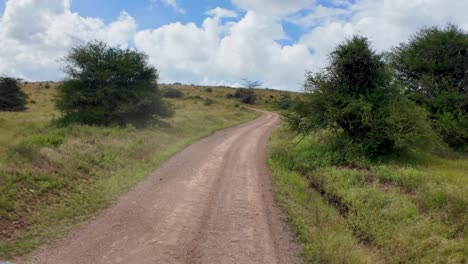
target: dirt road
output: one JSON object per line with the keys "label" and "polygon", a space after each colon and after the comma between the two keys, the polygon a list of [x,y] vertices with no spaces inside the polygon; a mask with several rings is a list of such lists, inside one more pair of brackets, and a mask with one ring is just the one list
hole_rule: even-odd
{"label": "dirt road", "polygon": [[257,120],[232,128],[221,131],[189,147],[173,157],[127,194],[120,198],[117,203],[55,246],[40,250],[34,254],[27,263],[68,263],[123,263],[127,264],[164,263],[211,263],[215,264],[244,263],[297,263],[297,248],[290,232],[273,200],[271,179],[266,164],[266,147],[269,134],[279,121],[279,117],[272,113],[263,113]]}

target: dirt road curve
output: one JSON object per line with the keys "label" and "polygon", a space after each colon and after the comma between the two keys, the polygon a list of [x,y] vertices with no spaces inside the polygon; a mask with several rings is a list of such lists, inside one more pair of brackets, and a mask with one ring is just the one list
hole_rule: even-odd
{"label": "dirt road curve", "polygon": [[280,118],[274,113],[263,113],[257,120],[219,132],[191,146],[173,157],[127,194],[120,198],[117,203],[60,243],[56,246],[37,251],[27,263],[67,264],[82,263],[123,263],[127,264],[164,263],[211,263],[215,264],[244,263],[297,263],[297,249],[290,232],[272,198],[272,183],[266,165],[266,145],[269,134]]}

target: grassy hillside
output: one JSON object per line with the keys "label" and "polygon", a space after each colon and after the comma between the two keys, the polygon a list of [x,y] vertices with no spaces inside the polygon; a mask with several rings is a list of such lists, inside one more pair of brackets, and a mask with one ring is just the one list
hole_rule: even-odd
{"label": "grassy hillside", "polygon": [[[228,98],[235,93],[237,88],[233,88],[224,86],[199,86],[179,84],[164,84],[160,86],[163,88],[169,87],[178,89],[184,91],[193,96],[199,96],[204,97],[208,96],[213,99],[226,103],[236,105],[243,105],[235,98]],[[257,102],[253,107],[270,110],[278,110],[278,102],[281,98],[282,95],[289,95],[290,97],[294,97],[300,93],[294,92],[284,91],[269,89],[254,89],[257,96]]]}
{"label": "grassy hillside", "polygon": [[100,209],[109,205],[115,197],[142,179],[160,163],[185,146],[220,129],[238,124],[254,118],[259,114],[223,97],[227,90],[221,88],[208,92],[202,87],[177,87],[185,93],[185,98],[170,99],[176,110],[176,115],[151,128],[139,129],[129,126],[125,128],[115,127],[108,128],[78,125],[62,128],[54,126],[51,121],[59,116],[53,104],[57,83],[28,83],[21,88],[29,95],[28,111],[19,113],[0,112],[0,259],[7,259],[30,251],[39,245],[62,235]]}
{"label": "grassy hillside", "polygon": [[303,257],[307,263],[468,263],[468,158],[454,154],[452,158],[443,158],[421,154],[405,157],[380,163],[356,160],[356,166],[345,167],[337,166],[335,153],[319,140],[319,136],[310,136],[302,140],[293,136],[285,130],[276,132],[272,138],[270,153],[269,164],[277,185],[277,199],[288,214],[299,239],[304,246]]}

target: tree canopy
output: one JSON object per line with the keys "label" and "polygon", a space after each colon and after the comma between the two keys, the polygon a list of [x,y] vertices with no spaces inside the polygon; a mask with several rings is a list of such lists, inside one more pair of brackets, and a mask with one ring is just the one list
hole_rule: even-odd
{"label": "tree canopy", "polygon": [[392,64],[395,70],[396,77],[404,83],[407,88],[406,92],[410,98],[427,109],[433,121],[433,126],[441,135],[445,142],[455,149],[468,150],[468,33],[453,25],[449,25],[445,28],[432,27],[424,28],[412,37],[408,43],[403,43],[394,49],[392,55]]}
{"label": "tree canopy", "polygon": [[414,104],[401,94],[401,88],[397,82],[393,82],[391,74],[381,56],[371,49],[369,41],[365,37],[355,36],[339,46],[330,54],[330,64],[320,73],[306,73],[305,89],[309,93],[293,105],[292,112],[288,118],[291,128],[301,133],[308,133],[324,129],[331,130],[336,136],[343,135],[361,148],[365,154],[374,157],[385,155],[411,147],[424,147],[429,139],[431,131],[425,116],[425,111]]}
{"label": "tree canopy", "polygon": [[65,64],[64,69],[69,78],[59,87],[59,95],[56,107],[63,112],[63,120],[69,122],[76,122],[88,124],[107,125],[115,124],[122,125],[129,123],[136,125],[143,125],[156,118],[170,116],[172,111],[168,103],[163,100],[157,85],[158,71],[148,64],[146,54],[129,49],[122,49],[110,46],[101,42],[94,42],[81,46],[75,46],[64,60]]}

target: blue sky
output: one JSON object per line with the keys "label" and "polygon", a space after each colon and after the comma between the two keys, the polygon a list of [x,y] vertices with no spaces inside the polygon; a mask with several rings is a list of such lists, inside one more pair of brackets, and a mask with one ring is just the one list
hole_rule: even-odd
{"label": "blue sky", "polygon": [[354,34],[367,36],[377,51],[385,51],[406,40],[423,26],[442,26],[453,23],[468,31],[468,0],[420,0],[416,1],[396,0],[175,0],[12,0],[0,0],[0,60],[0,74],[14,76],[29,80],[60,80],[65,77],[61,70],[60,59],[75,45],[80,45],[96,39],[104,41],[113,46],[130,47],[148,54],[149,62],[160,71],[160,82],[178,82],[211,85],[237,85],[243,77],[263,81],[266,87],[296,91],[302,89],[304,70],[317,71],[326,65],[329,53],[334,47]]}
{"label": "blue sky", "polygon": [[[119,0],[115,1],[109,0],[102,0],[98,1],[92,0],[73,0],[71,7],[72,11],[77,12],[83,16],[98,17],[102,18],[105,22],[112,22],[120,13],[123,9],[136,19],[140,29],[145,29],[156,28],[166,24],[177,22],[186,23],[193,22],[200,26],[206,17],[205,12],[218,6],[223,8],[235,10],[241,14],[245,11],[236,7],[228,0],[197,0],[195,1],[191,0],[179,1],[178,3],[185,11],[185,13],[181,13],[166,5],[161,1],[136,0],[132,1]],[[302,33],[302,28],[298,25],[282,21],[284,31],[291,40],[278,41],[281,43],[290,43],[298,40]],[[319,1],[327,6],[332,6],[328,1]]]}

